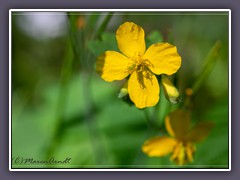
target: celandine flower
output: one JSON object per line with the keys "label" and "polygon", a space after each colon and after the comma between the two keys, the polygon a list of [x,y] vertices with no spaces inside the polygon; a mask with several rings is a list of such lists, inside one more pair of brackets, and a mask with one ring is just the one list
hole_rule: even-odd
{"label": "celandine flower", "polygon": [[194,127],[190,128],[190,124],[191,124],[189,112],[184,110],[175,110],[166,117],[165,121],[165,125],[167,130],[171,137],[166,136],[156,137],[146,141],[142,147],[142,151],[151,157],[161,157],[172,153],[171,160],[176,162],[178,165],[182,165],[188,162],[193,162],[193,154],[196,149],[194,144],[206,138],[210,131],[213,127],[213,123],[209,122],[202,122]]}
{"label": "celandine flower", "polygon": [[111,82],[115,80],[121,80],[125,78],[130,75],[128,82],[128,91],[130,99],[135,103],[136,107],[141,108],[152,106],[156,105],[159,100],[159,94],[160,90],[157,78],[154,74],[158,75],[163,74],[170,75],[174,73],[180,68],[181,64],[181,58],[177,52],[176,47],[167,43],[159,43],[151,45],[146,51],[145,38],[145,34],[143,28],[131,22],[126,22],[118,28],[116,32],[116,36],[118,47],[123,54],[115,51],[107,51],[101,55],[97,59],[96,70],[105,81]]}

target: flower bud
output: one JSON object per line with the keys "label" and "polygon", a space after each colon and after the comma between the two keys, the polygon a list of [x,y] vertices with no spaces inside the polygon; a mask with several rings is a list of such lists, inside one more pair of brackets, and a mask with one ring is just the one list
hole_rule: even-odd
{"label": "flower bud", "polygon": [[179,102],[179,97],[180,95],[176,87],[174,86],[166,75],[162,75],[161,82],[162,83],[165,96],[170,102],[175,104]]}
{"label": "flower bud", "polygon": [[118,93],[118,98],[122,98],[128,94],[128,79],[124,84],[120,90],[119,95]]}

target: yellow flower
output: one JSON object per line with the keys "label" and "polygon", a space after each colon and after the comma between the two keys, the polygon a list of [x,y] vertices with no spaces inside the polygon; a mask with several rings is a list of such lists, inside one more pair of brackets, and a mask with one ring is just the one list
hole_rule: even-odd
{"label": "yellow flower", "polygon": [[193,154],[196,150],[195,143],[196,143],[206,138],[210,131],[213,127],[213,123],[209,122],[202,122],[195,126],[190,129],[190,115],[188,111],[182,110],[175,110],[166,117],[165,121],[165,125],[167,130],[171,137],[165,136],[155,137],[145,142],[142,147],[142,151],[151,157],[161,157],[172,153],[171,160],[176,162],[178,165],[182,165],[188,162],[193,162]]}
{"label": "yellow flower", "polygon": [[121,80],[125,78],[130,75],[128,82],[128,91],[130,98],[135,104],[139,108],[143,108],[153,106],[157,104],[159,100],[159,94],[160,90],[159,86],[158,81],[155,75],[165,74],[170,75],[174,74],[181,66],[181,58],[177,52],[176,47],[167,43],[159,43],[151,45],[146,51],[145,38],[145,34],[143,28],[131,22],[126,22],[120,26],[116,32],[116,36],[118,47],[122,53],[114,51],[107,51],[101,55],[97,59],[96,70],[105,81],[111,82],[115,80]]}

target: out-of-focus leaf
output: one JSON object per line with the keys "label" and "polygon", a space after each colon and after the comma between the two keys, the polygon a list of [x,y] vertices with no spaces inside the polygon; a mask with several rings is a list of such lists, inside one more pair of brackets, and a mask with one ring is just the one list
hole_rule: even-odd
{"label": "out-of-focus leaf", "polygon": [[219,52],[222,46],[222,43],[219,41],[217,41],[209,52],[207,56],[203,62],[203,65],[201,73],[199,75],[194,83],[192,88],[194,93],[199,90],[199,89],[203,83],[208,77],[210,73],[211,73],[214,66],[219,56]]}
{"label": "out-of-focus leaf", "polygon": [[[209,109],[209,113],[205,115],[206,120],[211,120],[215,125],[213,129],[211,131],[208,137],[203,141],[197,144],[197,149],[196,153],[194,157],[194,165],[206,165],[219,168],[226,168],[228,164],[228,127],[228,106],[225,100],[221,103],[220,101],[218,106],[214,107],[211,109]],[[213,148],[216,147],[218,148]]]}
{"label": "out-of-focus leaf", "polygon": [[158,31],[152,31],[148,36],[147,34],[146,41],[146,46],[148,47],[152,45],[153,44],[159,43],[163,42],[163,38],[162,34]]}
{"label": "out-of-focus leaf", "polygon": [[118,48],[116,40],[115,34],[111,33],[108,33],[106,32],[102,34],[101,39],[102,40],[93,40],[88,42],[87,45],[87,46],[89,49],[94,55],[96,57],[108,50],[119,51]]}

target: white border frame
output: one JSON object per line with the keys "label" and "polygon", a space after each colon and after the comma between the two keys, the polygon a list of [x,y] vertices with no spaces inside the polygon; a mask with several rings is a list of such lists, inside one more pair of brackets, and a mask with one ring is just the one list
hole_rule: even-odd
{"label": "white border frame", "polygon": [[[10,9],[9,12],[9,171],[231,171],[231,10],[229,9]],[[177,169],[114,169],[116,168],[110,169],[73,169],[69,168],[65,169],[54,169],[50,168],[42,169],[20,169],[22,168],[16,169],[11,167],[12,163],[11,162],[12,156],[11,158],[12,150],[11,142],[12,136],[11,138],[12,130],[11,132],[12,123],[11,125],[12,117],[12,61],[12,56],[11,51],[12,47],[11,34],[12,26],[11,28],[12,18],[12,12],[67,12],[65,11],[72,12],[147,12],[145,11],[152,12],[208,12],[229,12],[229,39],[228,43],[229,47],[229,70],[228,74],[229,78],[228,77],[229,93],[229,102],[228,106],[229,120],[229,132],[228,136],[229,158],[228,156],[229,168],[227,169],[189,169],[185,168]]]}

